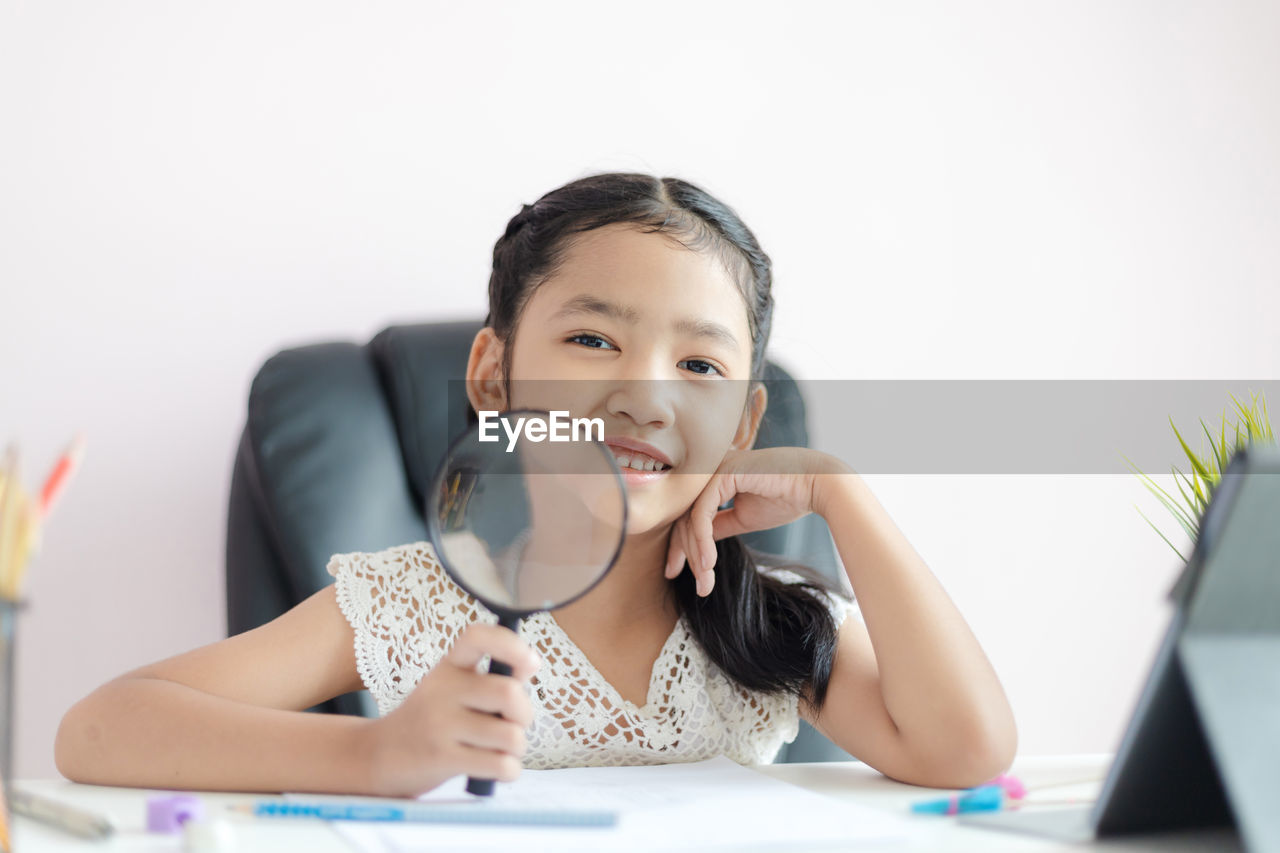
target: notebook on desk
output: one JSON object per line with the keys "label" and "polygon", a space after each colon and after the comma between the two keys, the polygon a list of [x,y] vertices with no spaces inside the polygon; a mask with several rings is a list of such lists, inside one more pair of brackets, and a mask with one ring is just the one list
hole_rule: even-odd
{"label": "notebook on desk", "polygon": [[456,777],[419,799],[420,803],[470,808],[493,806],[529,809],[589,808],[616,811],[618,824],[606,827],[548,827],[341,822],[333,827],[354,849],[367,853],[437,853],[442,850],[490,850],[623,851],[738,849],[768,847],[786,851],[807,846],[864,846],[886,850],[920,835],[920,829],[903,816],[829,797],[769,777],[722,756],[693,763],[624,767],[579,767],[555,770],[525,770],[515,782],[499,784],[490,804],[464,793],[462,777]]}
{"label": "notebook on desk", "polygon": [[1092,806],[964,814],[960,823],[1082,841],[1124,834],[1235,825],[1249,850],[1280,850],[1280,777],[1272,764],[1280,753],[1280,450],[1255,446],[1234,456],[1205,512],[1195,550],[1171,592],[1176,609],[1097,801]]}

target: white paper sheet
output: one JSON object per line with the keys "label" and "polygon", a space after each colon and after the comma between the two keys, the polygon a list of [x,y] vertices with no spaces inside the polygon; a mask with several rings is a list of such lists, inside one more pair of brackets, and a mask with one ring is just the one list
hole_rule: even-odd
{"label": "white paper sheet", "polygon": [[[337,822],[332,825],[356,848],[367,853],[439,853],[450,850],[503,850],[512,853],[546,850],[657,850],[727,846],[788,846],[829,843],[886,845],[905,840],[920,829],[893,814],[820,795],[772,778],[722,757],[694,763],[635,767],[579,768],[523,772],[517,782],[496,785],[495,803],[520,808],[576,808],[616,810],[620,822],[610,829],[550,827]],[[420,798],[424,802],[466,801],[465,778],[460,775]]]}

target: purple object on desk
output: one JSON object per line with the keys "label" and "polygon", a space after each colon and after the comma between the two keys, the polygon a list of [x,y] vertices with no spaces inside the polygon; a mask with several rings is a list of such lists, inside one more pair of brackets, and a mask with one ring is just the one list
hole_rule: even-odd
{"label": "purple object on desk", "polygon": [[147,802],[147,827],[149,832],[164,833],[176,833],[182,831],[184,824],[189,821],[198,821],[204,819],[204,805],[198,797],[187,795],[164,795],[150,797]]}

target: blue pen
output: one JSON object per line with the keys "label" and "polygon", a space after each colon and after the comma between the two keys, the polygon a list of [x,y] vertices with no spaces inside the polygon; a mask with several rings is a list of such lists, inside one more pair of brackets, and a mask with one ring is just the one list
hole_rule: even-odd
{"label": "blue pen", "polygon": [[1001,785],[986,785],[974,788],[959,794],[953,794],[947,797],[918,802],[911,805],[911,811],[915,813],[951,815],[964,812],[996,811],[1002,807],[1005,792]]}
{"label": "blue pen", "polygon": [[449,823],[576,827],[608,827],[617,824],[617,812],[599,810],[529,809],[507,808],[480,801],[470,804],[450,804],[412,806],[307,802],[261,801],[251,806],[233,806],[235,810],[246,811],[257,817],[289,817],[334,820]]}

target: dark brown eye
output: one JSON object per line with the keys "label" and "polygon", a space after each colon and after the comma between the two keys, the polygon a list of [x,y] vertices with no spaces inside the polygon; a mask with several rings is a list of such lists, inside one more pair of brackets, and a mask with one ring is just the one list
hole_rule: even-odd
{"label": "dark brown eye", "polygon": [[604,345],[600,346],[595,343],[583,343],[583,346],[598,349],[603,349],[607,347],[611,347],[611,345],[601,337],[587,333],[580,333],[567,338],[565,342],[577,342],[582,341],[597,342]]}
{"label": "dark brown eye", "polygon": [[[698,365],[703,365],[718,375],[723,375],[723,373],[711,363],[700,359],[690,359],[679,362],[679,365],[691,364]],[[699,370],[692,371],[701,375],[713,375],[709,372]]]}

